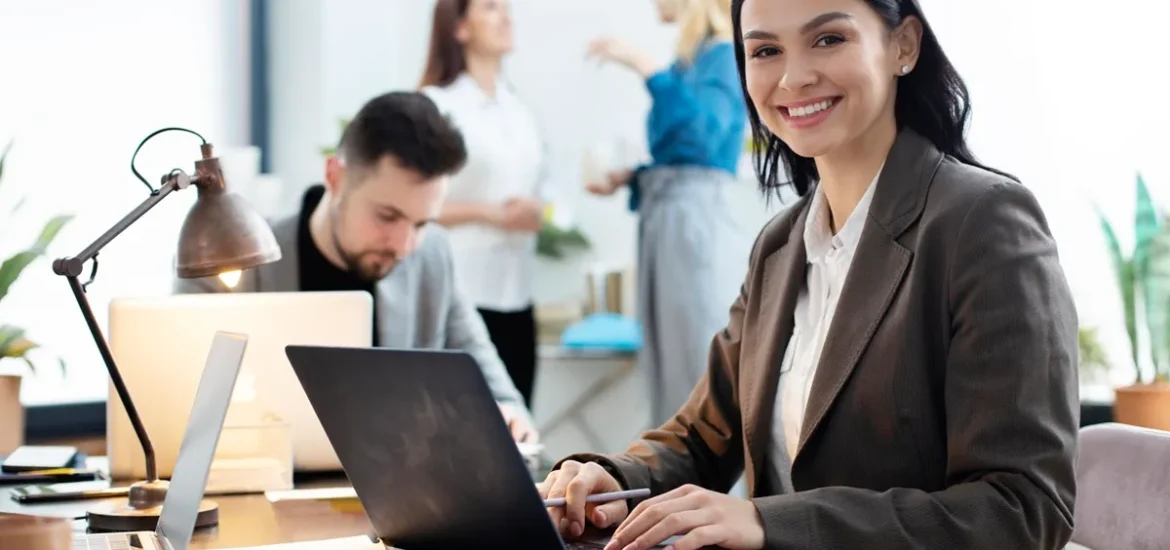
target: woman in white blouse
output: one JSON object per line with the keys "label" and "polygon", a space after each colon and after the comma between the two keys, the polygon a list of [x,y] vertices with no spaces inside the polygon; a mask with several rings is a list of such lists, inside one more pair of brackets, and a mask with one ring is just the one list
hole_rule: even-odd
{"label": "woman in white blouse", "polygon": [[536,235],[542,224],[544,206],[542,188],[544,183],[542,142],[533,115],[501,78],[501,60],[512,49],[513,35],[509,1],[505,0],[438,0],[435,7],[429,54],[421,87],[463,132],[469,155],[465,168],[451,178],[440,222],[450,228],[457,277],[469,298],[476,304],[490,335],[515,384],[530,405],[536,367],[536,326],[531,294]]}

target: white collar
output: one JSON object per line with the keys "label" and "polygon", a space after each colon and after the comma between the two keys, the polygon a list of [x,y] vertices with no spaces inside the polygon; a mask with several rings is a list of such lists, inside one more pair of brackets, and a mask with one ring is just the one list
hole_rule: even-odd
{"label": "white collar", "polygon": [[494,105],[506,101],[509,96],[508,89],[503,80],[502,76],[497,77],[494,97],[485,92],[478,82],[466,72],[462,72],[451,84],[451,88],[475,98],[477,105],[484,106]]}
{"label": "white collar", "polygon": [[819,183],[814,192],[804,230],[803,236],[807,258],[810,263],[823,261],[826,255],[833,250],[845,248],[851,251],[855,249],[860,238],[880,175],[884,166],[884,162],[851,214],[836,235],[832,235],[829,206]]}

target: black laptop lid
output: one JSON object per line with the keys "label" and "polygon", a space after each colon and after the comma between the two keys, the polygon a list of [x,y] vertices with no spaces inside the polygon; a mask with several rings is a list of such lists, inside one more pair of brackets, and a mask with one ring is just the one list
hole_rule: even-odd
{"label": "black laptop lid", "polygon": [[466,548],[563,548],[563,544],[549,518],[530,475],[475,360],[463,352],[303,346],[287,346],[286,353],[377,534],[388,544],[407,550]]}

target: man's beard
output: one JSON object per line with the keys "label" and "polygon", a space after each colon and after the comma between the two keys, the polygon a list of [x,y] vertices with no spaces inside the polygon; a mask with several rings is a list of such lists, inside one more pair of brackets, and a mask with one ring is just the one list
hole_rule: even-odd
{"label": "man's beard", "polygon": [[[392,251],[368,251],[355,253],[347,250],[339,240],[336,217],[331,227],[331,235],[335,249],[347,272],[352,274],[365,281],[376,282],[388,275],[398,263],[397,254]],[[362,260],[371,257],[389,259],[388,266],[380,269],[375,265],[368,264]]]}

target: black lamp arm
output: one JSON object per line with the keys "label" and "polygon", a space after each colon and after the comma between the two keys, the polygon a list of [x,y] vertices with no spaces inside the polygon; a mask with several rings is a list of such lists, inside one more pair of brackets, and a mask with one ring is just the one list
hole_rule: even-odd
{"label": "black lamp arm", "polygon": [[146,481],[158,481],[156,461],[153,446],[117,367],[106,340],[95,318],[84,288],[79,279],[85,263],[96,258],[100,251],[171,193],[191,185],[190,177],[180,172],[172,172],[163,185],[138,206],[76,256],[54,260],[53,271],[58,275],[66,277],[92,336],[105,364],[112,382],[142,447],[146,463]]}

